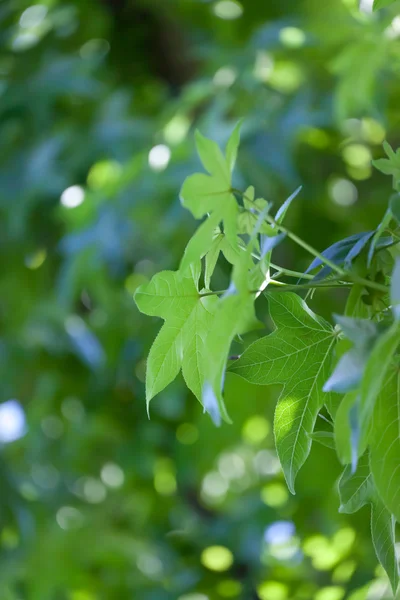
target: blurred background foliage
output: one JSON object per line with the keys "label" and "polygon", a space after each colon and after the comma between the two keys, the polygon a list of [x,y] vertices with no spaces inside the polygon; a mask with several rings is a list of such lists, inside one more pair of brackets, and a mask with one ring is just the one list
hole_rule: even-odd
{"label": "blurred background foliage", "polygon": [[[320,250],[341,237],[375,227],[385,211],[391,181],[371,169],[370,159],[380,157],[385,136],[396,147],[400,137],[400,27],[399,4],[371,16],[367,0],[360,11],[356,0],[282,0],[278,2],[219,0],[43,0],[38,5],[26,0],[3,0],[0,4],[0,317],[1,323],[0,474],[0,600],[291,600],[363,600],[389,597],[387,581],[377,567],[369,535],[368,508],[351,517],[339,514],[335,484],[341,468],[332,450],[316,445],[299,479],[297,496],[289,496],[273,447],[271,423],[279,389],[250,386],[233,375],[227,377],[227,401],[235,424],[216,429],[180,379],[153,401],[148,421],[144,398],[145,357],[161,322],[140,316],[131,298],[136,288],[160,269],[175,269],[196,223],[179,204],[179,188],[185,176],[199,169],[192,136],[195,128],[223,144],[239,118],[245,118],[236,178],[238,187],[255,184],[257,193],[278,205],[301,183],[304,191],[289,215],[289,225]],[[308,258],[288,242],[276,251],[282,265],[303,270]],[[332,291],[314,296],[312,308],[328,317],[344,300]],[[228,265],[222,262],[214,278],[218,290],[228,281]],[[267,324],[266,306],[260,303],[260,318]]]}

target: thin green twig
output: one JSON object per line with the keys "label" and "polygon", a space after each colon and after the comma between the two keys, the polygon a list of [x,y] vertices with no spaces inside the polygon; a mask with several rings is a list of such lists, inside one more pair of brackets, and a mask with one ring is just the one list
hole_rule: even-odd
{"label": "thin green twig", "polygon": [[[338,280],[334,280],[330,283],[326,282],[292,285],[274,280],[270,280],[268,285],[266,288],[254,290],[249,290],[248,294],[258,294],[263,292],[278,291],[282,291],[284,292],[302,289],[308,290],[324,288],[328,289],[331,288],[347,288],[353,284],[350,282],[341,282]],[[204,297],[216,295],[220,296],[228,292],[227,288],[226,290],[212,291],[199,294],[201,298]]]}
{"label": "thin green twig", "polygon": [[[276,222],[272,216],[266,215],[265,220],[271,225],[279,231],[285,234],[294,242],[315,257],[321,260],[326,265],[343,278],[349,279],[355,283],[374,289],[383,293],[388,293],[388,288],[376,282],[375,282],[362,277],[354,273],[350,273],[346,271],[327,258],[321,253],[284,226]],[[251,202],[251,199],[247,197],[244,193],[236,189],[232,189],[231,191],[240,195],[244,198]],[[248,210],[244,208],[243,210]]]}

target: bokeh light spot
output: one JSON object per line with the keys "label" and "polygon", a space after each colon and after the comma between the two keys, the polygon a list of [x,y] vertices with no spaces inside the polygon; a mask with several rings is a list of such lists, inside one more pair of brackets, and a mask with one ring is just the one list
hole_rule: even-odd
{"label": "bokeh light spot", "polygon": [[85,198],[85,194],[83,188],[77,185],[66,188],[60,197],[60,201],[63,206],[70,209],[75,208],[82,204]]}
{"label": "bokeh light spot", "polygon": [[299,48],[305,44],[306,38],[304,31],[299,28],[295,27],[286,27],[281,29],[279,36],[280,40],[285,47],[294,48]]}
{"label": "bokeh light spot", "polygon": [[350,144],[343,149],[342,154],[343,158],[346,163],[352,167],[361,168],[366,166],[370,164],[371,160],[371,153],[369,148],[361,144]]}
{"label": "bokeh light spot", "polygon": [[285,584],[275,581],[267,581],[260,584],[257,588],[257,592],[260,600],[286,600],[288,593],[288,588]]}
{"label": "bokeh light spot", "polygon": [[156,490],[160,495],[167,496],[171,496],[176,492],[177,486],[176,480],[175,471],[172,461],[168,459],[159,459],[156,463],[154,469],[154,486]]}
{"label": "bokeh light spot", "polygon": [[240,3],[232,0],[220,0],[214,4],[213,9],[214,14],[219,18],[226,20],[234,20],[242,16],[243,12],[243,8]]}
{"label": "bokeh light spot", "polygon": [[335,583],[344,583],[350,580],[355,571],[357,566],[356,562],[352,560],[349,560],[342,563],[336,567],[332,575],[332,581]]}
{"label": "bokeh light spot", "polygon": [[316,600],[342,600],[345,594],[345,589],[339,586],[331,586],[320,589],[315,595],[314,598]]}
{"label": "bokeh light spot", "polygon": [[56,520],[60,528],[66,530],[75,529],[81,526],[83,522],[83,516],[79,510],[73,507],[69,506],[62,506],[57,512],[56,516]]}
{"label": "bokeh light spot", "polygon": [[299,65],[293,62],[286,61],[275,62],[274,68],[271,73],[268,81],[271,86],[280,92],[289,94],[292,93],[300,87],[303,81],[303,73]]}
{"label": "bokeh light spot", "polygon": [[114,488],[118,488],[122,486],[124,482],[125,478],[123,470],[116,464],[109,462],[104,465],[101,470],[101,479],[103,483],[109,487]]}
{"label": "bokeh light spot", "polygon": [[300,131],[300,139],[305,143],[317,149],[324,149],[328,147],[330,143],[330,139],[328,134],[324,130],[312,127],[306,127]]}
{"label": "bokeh light spot", "polygon": [[203,551],[201,555],[201,562],[204,566],[210,570],[218,572],[223,572],[227,570],[232,566],[234,559],[232,552],[227,548],[223,546],[210,546]]}
{"label": "bokeh light spot", "polygon": [[17,440],[22,437],[26,432],[26,422],[24,410],[18,401],[14,399],[12,399],[0,404],[0,443],[9,443]]}
{"label": "bokeh light spot", "polygon": [[38,27],[42,23],[46,16],[48,11],[46,6],[41,4],[37,4],[29,7],[23,12],[20,18],[19,23],[20,27],[28,29]]}
{"label": "bokeh light spot", "polygon": [[261,491],[261,497],[263,502],[267,505],[273,507],[279,507],[284,505],[288,501],[289,495],[288,491],[284,484],[278,483],[272,483],[263,487]]}
{"label": "bokeh light spot", "polygon": [[386,131],[382,124],[375,120],[371,118],[362,119],[361,128],[362,133],[365,140],[370,143],[379,145],[383,142],[386,136]]}
{"label": "bokeh light spot", "polygon": [[275,475],[281,471],[281,466],[278,458],[275,453],[269,450],[262,450],[258,452],[254,459],[254,465],[257,472],[262,475]]}
{"label": "bokeh light spot", "polygon": [[352,182],[347,179],[341,178],[336,178],[332,180],[329,186],[329,194],[333,202],[338,205],[344,207],[353,205],[357,201],[358,195],[358,191],[356,187]]}
{"label": "bokeh light spot", "polygon": [[171,156],[171,152],[168,146],[164,144],[160,144],[155,146],[150,150],[148,158],[148,162],[151,169],[157,172],[165,170],[169,163]]}
{"label": "bokeh light spot", "polygon": [[137,561],[137,565],[140,571],[150,578],[157,579],[162,573],[163,569],[163,565],[159,557],[155,555],[151,554],[144,554],[139,557]]}
{"label": "bokeh light spot", "polygon": [[270,424],[268,420],[263,416],[255,415],[247,420],[243,426],[242,432],[242,436],[245,441],[251,444],[259,444],[267,437],[270,432]]}
{"label": "bokeh light spot", "polygon": [[281,544],[287,542],[294,536],[295,532],[295,526],[293,522],[289,521],[277,521],[268,526],[264,534],[264,538],[267,543],[272,544]]}
{"label": "bokeh light spot", "polygon": [[348,527],[340,530],[334,535],[332,542],[334,547],[340,552],[345,553],[349,551],[354,543],[356,537],[356,533],[353,528]]}
{"label": "bokeh light spot", "polygon": [[188,132],[190,127],[190,123],[189,118],[182,114],[180,115],[178,114],[173,117],[166,125],[164,128],[164,138],[167,143],[171,145],[176,145],[182,142],[185,138]]}
{"label": "bokeh light spot", "polygon": [[92,477],[85,478],[83,485],[83,494],[88,503],[94,504],[98,504],[104,501],[106,497],[107,492],[105,487],[102,482]]}
{"label": "bokeh light spot", "polygon": [[233,67],[225,66],[227,67],[222,67],[216,71],[213,78],[213,82],[217,87],[226,88],[230,87],[235,81],[237,77],[237,72]]}
{"label": "bokeh light spot", "polygon": [[359,168],[348,166],[347,167],[347,172],[350,177],[355,180],[360,181],[365,180],[371,177],[372,173],[372,167],[371,165],[367,165],[364,167]]}
{"label": "bokeh light spot", "polygon": [[223,478],[228,480],[239,479],[244,476],[246,471],[246,467],[244,459],[239,454],[233,453],[225,453],[220,456],[218,463],[219,471]]}
{"label": "bokeh light spot", "polygon": [[217,472],[209,472],[204,478],[202,484],[202,488],[201,493],[202,497],[206,502],[210,502],[223,500],[228,490],[228,484],[226,480]]}
{"label": "bokeh light spot", "polygon": [[254,66],[253,71],[253,76],[258,80],[264,82],[268,81],[269,77],[273,70],[274,66],[274,62],[273,58],[270,54],[262,50],[257,52]]}
{"label": "bokeh light spot", "polygon": [[98,190],[103,188],[107,185],[114,184],[119,180],[122,170],[120,163],[116,161],[101,161],[92,165],[87,176],[87,182],[89,187],[94,190]]}
{"label": "bokeh light spot", "polygon": [[39,42],[40,38],[35,32],[31,31],[24,31],[16,36],[13,40],[12,45],[12,49],[17,52],[22,52],[27,50],[33,47]]}

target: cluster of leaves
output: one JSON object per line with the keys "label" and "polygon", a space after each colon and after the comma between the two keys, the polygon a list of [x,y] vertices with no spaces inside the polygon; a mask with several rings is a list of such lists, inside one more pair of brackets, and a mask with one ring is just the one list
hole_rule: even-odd
{"label": "cluster of leaves", "polygon": [[[335,449],[344,469],[338,485],[342,512],[353,513],[366,504],[371,504],[372,536],[377,556],[389,576],[394,592],[398,587],[399,573],[395,550],[395,521],[400,521],[400,403],[399,389],[400,367],[396,353],[400,343],[400,260],[395,261],[398,254],[399,196],[394,194],[381,223],[376,229],[341,240],[320,253],[283,225],[284,216],[300,190],[293,193],[272,217],[272,203],[256,197],[253,186],[242,192],[232,186],[232,175],[239,144],[239,124],[230,137],[224,155],[216,143],[197,132],[196,140],[199,156],[208,174],[189,175],[182,186],[181,202],[197,219],[206,217],[187,245],[178,272],[162,271],[136,290],[135,298],[138,308],[145,314],[162,318],[166,321],[152,346],[147,362],[146,385],[147,402],[174,380],[181,368],[187,385],[217,425],[230,420],[224,397],[224,383],[227,370],[254,384],[283,386],[275,412],[274,430],[276,447],[289,489],[294,495],[296,476],[308,457],[313,440]],[[304,290],[308,297],[323,288],[350,288],[344,315],[334,315],[335,327],[314,313],[300,295]],[[272,263],[272,252],[286,236],[315,256],[305,274],[297,273]],[[260,296],[267,296],[274,331],[248,345],[239,356],[231,356],[233,342],[250,331],[264,327],[256,318],[255,303]],[[230,286],[224,291],[212,291],[212,275],[221,253],[232,266]],[[396,193],[399,186],[398,154],[385,144],[388,160],[376,160],[376,168],[393,175]],[[320,432],[315,425],[320,414],[330,427]],[[291,284],[281,279],[296,278]]]}
{"label": "cluster of leaves", "polygon": [[[237,118],[244,117],[243,142],[235,171],[235,186],[249,180],[268,200],[284,198],[302,182],[305,201],[295,203],[284,223],[307,233],[307,240],[318,249],[358,231],[370,231],[379,220],[390,180],[370,169],[369,157],[377,158],[387,128],[395,144],[399,137],[398,102],[400,91],[397,62],[399,40],[389,29],[399,3],[369,16],[360,12],[358,0],[307,3],[245,1],[239,18],[223,19],[217,9],[233,3],[197,0],[82,2],[78,0],[0,1],[0,149],[1,275],[0,288],[1,414],[18,399],[24,414],[24,436],[0,447],[0,599],[85,600],[136,598],[143,600],[188,600],[188,596],[252,598],[281,594],[296,599],[344,595],[361,600],[366,582],[382,585],[382,571],[376,568],[365,511],[352,515],[339,514],[329,491],[341,468],[333,451],[313,443],[307,465],[296,480],[296,496],[288,496],[276,460],[270,428],[278,386],[254,386],[228,371],[224,394],[234,425],[217,430],[178,378],[151,406],[151,422],[143,409],[144,359],[160,321],[141,316],[130,298],[138,285],[179,261],[195,221],[178,206],[177,191],[187,173],[195,172],[197,160],[190,133],[195,127],[224,143]],[[216,226],[213,250],[205,258],[209,274],[221,249],[212,277],[213,290],[226,288],[235,253]],[[224,572],[213,571],[201,561],[202,550],[219,544],[231,550],[235,562]],[[305,251],[289,243],[278,246],[279,262],[303,272],[307,266]],[[286,548],[272,548],[268,531],[284,519],[293,532]],[[313,296],[313,309],[328,319],[343,291]],[[150,165],[149,150],[162,143],[170,153],[169,165]],[[258,218],[242,210],[240,228],[250,236]],[[78,207],[59,200],[69,187],[76,186]],[[357,542],[336,545],[342,533],[357,528]],[[256,305],[257,316],[265,323],[267,303],[262,293]],[[319,419],[318,438],[327,440],[328,424]],[[357,305],[367,310],[373,294],[365,293]],[[237,335],[230,353],[241,352]],[[241,203],[251,208],[251,190]],[[2,441],[8,419],[0,419]],[[239,467],[235,478],[226,464]],[[266,222],[259,232],[269,235]]]}

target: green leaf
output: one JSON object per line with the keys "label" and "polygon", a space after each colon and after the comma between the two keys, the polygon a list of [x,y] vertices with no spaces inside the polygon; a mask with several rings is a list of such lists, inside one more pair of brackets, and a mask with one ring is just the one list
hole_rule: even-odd
{"label": "green leaf", "polygon": [[335,449],[335,441],[334,436],[332,432],[324,431],[318,431],[310,434],[309,436],[312,440],[317,442],[326,447],[331,449]]}
{"label": "green leaf", "polygon": [[374,0],[373,6],[373,10],[376,11],[380,9],[388,6],[394,3],[397,0]]}
{"label": "green leaf", "polygon": [[341,503],[340,512],[350,514],[356,512],[366,504],[371,503],[371,530],[373,543],[378,560],[388,575],[394,592],[398,588],[399,572],[395,546],[395,525],[393,517],[384,505],[376,490],[373,477],[370,470],[368,454],[366,452],[360,459],[356,473],[352,473],[350,465],[346,467],[339,481],[339,492]]}
{"label": "green leaf", "polygon": [[[349,252],[359,240],[363,238],[368,232],[355,234],[333,244],[321,252],[322,256],[329,259],[336,264],[342,264]],[[323,258],[316,257],[307,268],[306,273],[308,273],[315,268],[324,264]]]}
{"label": "green leaf", "polygon": [[378,559],[388,575],[392,588],[394,594],[397,590],[399,582],[399,570],[395,547],[395,520],[391,514],[387,509],[376,492],[371,500],[371,529],[372,539],[376,555]]}
{"label": "green leaf", "polygon": [[254,266],[252,257],[257,229],[255,229],[247,247],[242,252],[240,258],[233,267],[231,282],[229,288],[219,301],[212,325],[206,340],[205,365],[205,384],[203,388],[203,403],[216,424],[219,425],[221,418],[230,421],[223,399],[223,391],[226,367],[231,344],[235,336],[259,327],[260,323],[256,318],[254,307],[255,294],[251,293],[249,286],[252,282],[252,273]]}
{"label": "green leaf", "polygon": [[224,255],[225,259],[232,265],[236,264],[240,259],[241,254],[243,251],[238,247],[231,244],[218,226],[214,231],[212,243],[210,248],[205,257],[205,285],[208,290],[210,287],[210,281],[216,265],[220,252]]}
{"label": "green leaf", "polygon": [[215,173],[220,177],[222,182],[226,185],[230,185],[230,170],[226,160],[220,148],[216,142],[207,138],[200,133],[197,129],[195,133],[196,146],[199,156],[204,167],[211,175]]}
{"label": "green leaf", "polygon": [[[212,217],[214,213],[219,216],[214,218],[217,222],[223,221],[225,234],[232,245],[236,246],[238,242],[237,235],[237,224],[238,206],[236,200],[231,191],[231,166],[223,155],[217,144],[196,132],[196,139],[197,149],[204,166],[210,175],[198,173],[186,178],[181,189],[180,198],[183,205],[191,211],[195,218],[199,219],[208,214]],[[195,261],[199,258],[193,254]],[[229,152],[233,153],[233,145]],[[203,243],[199,245],[204,249]],[[210,239],[208,231],[208,239]]]}
{"label": "green leaf", "polygon": [[345,336],[355,344],[355,346],[361,350],[365,350],[375,341],[379,334],[379,329],[376,323],[367,319],[355,318],[338,315],[334,315],[335,322],[339,325]]}
{"label": "green leaf", "polygon": [[373,236],[375,231],[371,231],[364,234],[350,250],[347,255],[344,262],[344,269],[351,270],[353,262],[360,256],[364,256],[364,249],[367,247],[368,243]]}
{"label": "green leaf", "polygon": [[243,121],[244,120],[240,120],[235,127],[227,143],[226,148],[226,159],[230,172],[232,173],[236,162],[237,156],[240,140],[240,133]]}
{"label": "green leaf", "polygon": [[180,270],[184,271],[201,258],[211,249],[213,242],[213,236],[216,228],[221,219],[221,216],[219,212],[214,212],[211,217],[207,218],[199,227],[186,246],[180,265]]}
{"label": "green leaf", "polygon": [[370,317],[372,312],[372,308],[366,304],[363,300],[366,294],[364,286],[358,284],[354,284],[351,289],[348,297],[345,309],[345,315],[349,317],[353,317],[366,318]]}
{"label": "green leaf", "polygon": [[378,492],[387,507],[400,522],[400,419],[399,374],[392,371],[379,395],[373,415],[373,422],[370,447],[370,461],[371,469]]}
{"label": "green leaf", "polygon": [[370,470],[368,454],[366,452],[361,458],[358,464],[357,471],[353,473],[350,465],[346,466],[340,478],[338,486],[341,505],[338,512],[349,514],[356,512],[370,501],[374,486],[372,475]]}
{"label": "green leaf", "polygon": [[[253,186],[250,186],[243,196],[243,206],[244,210],[238,214],[238,230],[240,234],[245,234],[252,235],[253,231],[257,224],[260,215],[265,213],[268,209],[269,203],[265,200],[261,198],[255,199],[255,191]],[[267,223],[262,222],[259,229],[262,233],[274,235],[276,232]]]}
{"label": "green leaf", "polygon": [[302,186],[299,186],[286,200],[278,210],[275,216],[275,221],[280,224],[282,223],[290,206],[295,198],[296,198],[302,189]]}
{"label": "green leaf", "polygon": [[391,212],[393,216],[396,220],[399,225],[400,223],[400,194],[395,194],[390,198],[389,203],[389,207]]}
{"label": "green leaf", "polygon": [[313,431],[318,413],[328,397],[321,392],[323,384],[329,372],[335,338],[331,326],[313,313],[298,295],[290,293],[273,293],[268,296],[271,317],[276,327],[272,334],[253,343],[235,363],[230,370],[251,382],[261,385],[282,384],[284,388],[278,403],[275,414],[275,435],[278,452],[289,488],[293,494],[296,475],[308,456],[311,445],[310,435]]}
{"label": "green leaf", "polygon": [[223,398],[224,381],[227,362],[232,341],[236,335],[244,332],[247,323],[254,310],[254,298],[248,294],[231,294],[219,300],[215,314],[210,326],[210,330],[206,340],[204,358],[204,384],[202,397],[204,406],[210,413],[215,423],[219,424],[221,417],[230,422]]}
{"label": "green leaf", "polygon": [[367,266],[370,267],[373,259],[376,248],[380,239],[389,225],[392,219],[392,214],[389,208],[385,213],[383,218],[376,231],[372,239],[369,249],[368,253]]}
{"label": "green leaf", "polygon": [[372,417],[376,400],[381,389],[386,380],[396,350],[400,342],[400,321],[397,321],[379,337],[373,348],[366,365],[365,370],[360,389],[359,420],[361,435],[364,435],[368,430],[371,424]]}
{"label": "green leaf", "polygon": [[179,272],[164,271],[155,275],[150,282],[139,287],[135,295],[135,301],[140,311],[148,315],[162,317],[165,322],[151,348],[147,362],[146,381],[146,394],[147,406],[153,397],[173,381],[181,368],[187,385],[192,392],[200,399],[204,382],[204,365],[205,339],[213,321],[217,300],[214,296],[201,297],[198,290],[199,269],[194,269],[186,275]]}
{"label": "green leaf", "polygon": [[262,259],[269,253],[281,242],[285,239],[286,235],[285,232],[271,237],[261,234],[260,253]]}
{"label": "green leaf", "polygon": [[339,460],[343,465],[352,464],[353,470],[357,463],[358,457],[363,455],[367,447],[369,436],[369,429],[360,431],[358,415],[359,391],[355,390],[346,394],[342,400],[335,416],[334,429],[336,448]]}
{"label": "green leaf", "polygon": [[398,167],[394,166],[390,160],[382,158],[383,159],[377,159],[373,161],[372,162],[372,163],[375,168],[381,172],[386,175],[393,175],[397,177],[399,173],[400,172]]}
{"label": "green leaf", "polygon": [[391,283],[391,298],[392,312],[394,317],[398,322],[400,319],[400,259],[397,258],[394,269],[392,274]]}
{"label": "green leaf", "polygon": [[[385,141],[383,144],[384,149],[389,159],[379,159],[372,162],[373,166],[383,173],[387,175],[393,175],[393,188],[397,191],[399,191],[400,175],[400,153],[398,149],[395,153],[389,143]],[[386,0],[378,0],[382,2]]]}
{"label": "green leaf", "polygon": [[323,390],[325,392],[345,393],[353,390],[358,386],[362,378],[367,358],[361,353],[354,349],[352,349],[340,358],[332,374],[324,385]]}
{"label": "green leaf", "polygon": [[340,393],[345,393],[357,388],[362,379],[368,357],[380,331],[376,323],[366,319],[360,319],[336,315],[334,315],[336,321],[347,338],[354,343],[354,347],[340,357],[334,371],[324,386],[324,391],[332,391]]}

